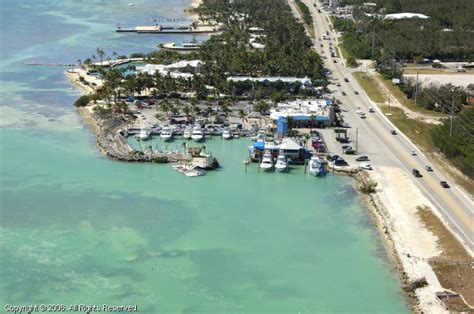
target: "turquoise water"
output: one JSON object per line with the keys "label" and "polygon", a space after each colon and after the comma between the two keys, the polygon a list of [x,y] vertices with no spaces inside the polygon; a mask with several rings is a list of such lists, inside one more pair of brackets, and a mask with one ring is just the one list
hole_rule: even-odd
{"label": "turquoise water", "polygon": [[[248,138],[231,141],[209,140],[204,144],[221,162],[222,168],[203,177],[190,179],[172,170],[169,165],[127,164],[107,160],[97,152],[91,132],[82,125],[71,104],[78,95],[63,76],[64,68],[23,66],[21,62],[73,62],[91,55],[97,46],[120,54],[152,49],[157,42],[171,40],[157,36],[117,35],[113,31],[117,22],[133,25],[146,22],[146,16],[155,11],[157,16],[181,17],[188,1],[137,1],[132,10],[126,4],[131,1],[70,1],[13,1],[1,0],[0,127],[1,152],[0,161],[1,194],[0,231],[0,304],[33,304],[37,303],[138,305],[141,312],[152,313],[175,312],[233,313],[362,312],[405,312],[409,310],[367,214],[361,205],[349,179],[332,175],[319,179],[304,175],[301,168],[294,168],[287,174],[259,173],[254,165],[245,173],[242,161],[247,153]],[[180,147],[182,141],[176,140],[170,147]]]}

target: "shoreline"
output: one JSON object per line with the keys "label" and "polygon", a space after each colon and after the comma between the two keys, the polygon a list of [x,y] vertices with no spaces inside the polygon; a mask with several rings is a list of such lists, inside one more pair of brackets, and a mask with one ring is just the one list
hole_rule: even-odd
{"label": "shoreline", "polygon": [[405,297],[413,312],[418,313],[423,312],[419,305],[419,298],[413,293],[408,293],[405,289],[410,283],[410,278],[404,270],[403,264],[398,252],[390,229],[387,225],[387,220],[383,205],[377,202],[375,194],[364,194],[358,189],[358,185],[371,179],[370,176],[366,171],[361,171],[353,175],[349,175],[354,179],[353,183],[363,207],[369,215],[374,228],[378,233],[380,242],[383,248],[385,255],[391,266],[391,269],[400,282],[401,294]]}
{"label": "shoreline", "polygon": [[[427,311],[427,309],[420,305],[421,301],[416,292],[409,293],[404,289],[411,284],[416,278],[415,274],[411,274],[410,270],[404,266],[403,257],[401,253],[402,247],[397,247],[394,237],[398,231],[390,224],[389,211],[377,193],[369,195],[363,194],[356,186],[356,190],[364,208],[370,216],[374,227],[379,235],[381,242],[394,274],[400,281],[402,292],[414,312],[418,312]],[[113,134],[118,134],[119,130],[122,125],[116,126],[105,133],[103,124],[94,117],[89,107],[78,107],[77,110],[84,124],[89,126],[94,134],[97,148],[99,149],[100,153],[113,160],[132,161],[142,161],[135,158],[132,160],[125,160],[110,153],[110,147],[114,146],[113,142],[118,142],[119,146],[124,143],[116,138]],[[341,175],[349,176],[353,178],[353,182],[357,185],[370,179],[374,180],[367,171],[362,171],[355,173],[344,171],[339,171],[335,168],[335,172]],[[67,73],[71,83],[83,93],[86,94],[92,92],[92,88],[79,82],[77,76],[72,73]],[[118,152],[123,150],[119,147]]]}

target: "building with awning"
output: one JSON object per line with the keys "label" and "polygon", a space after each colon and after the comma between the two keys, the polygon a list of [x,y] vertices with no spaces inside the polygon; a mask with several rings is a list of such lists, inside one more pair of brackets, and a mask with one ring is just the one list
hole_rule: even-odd
{"label": "building with awning", "polygon": [[335,116],[332,99],[316,99],[314,100],[301,100],[285,103],[279,103],[276,108],[270,109],[270,118],[273,120],[277,130],[277,134],[281,136],[287,135],[290,128],[307,128],[312,127],[331,126],[335,119]]}

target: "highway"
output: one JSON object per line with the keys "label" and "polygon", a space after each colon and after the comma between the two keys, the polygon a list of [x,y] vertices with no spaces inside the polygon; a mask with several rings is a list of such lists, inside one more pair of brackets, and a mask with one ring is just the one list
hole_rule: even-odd
{"label": "highway", "polygon": [[[393,166],[398,167],[405,171],[424,195],[431,202],[447,221],[455,232],[462,238],[472,251],[474,251],[474,204],[471,198],[458,188],[454,182],[448,182],[451,188],[444,188],[440,185],[440,181],[448,181],[440,171],[431,165],[421,151],[403,134],[393,125],[377,106],[373,105],[367,95],[352,75],[351,71],[342,64],[341,59],[331,57],[330,44],[335,48],[337,47],[336,34],[330,27],[327,18],[327,13],[322,9],[319,2],[315,8],[313,0],[303,0],[310,10],[313,17],[316,38],[313,43],[316,51],[327,58],[324,59],[325,67],[332,71],[330,78],[335,84],[330,85],[330,89],[334,90],[335,96],[341,100],[344,111],[344,120],[351,125],[350,131],[354,140],[355,128],[358,132],[358,155],[368,155],[371,165],[375,168],[379,166]],[[411,172],[413,168],[419,169],[423,177],[419,178],[414,177]],[[357,108],[366,113],[366,118],[362,119],[356,112]],[[428,165],[432,166],[434,172],[429,172],[424,169]],[[322,39],[329,31],[330,40]],[[391,129],[397,130],[397,136],[390,133]],[[369,113],[369,107],[375,108],[375,113]],[[412,155],[411,150],[416,151],[416,155]],[[319,7],[322,13],[317,12]],[[335,86],[337,82],[341,86]],[[345,158],[350,162],[350,158]]]}

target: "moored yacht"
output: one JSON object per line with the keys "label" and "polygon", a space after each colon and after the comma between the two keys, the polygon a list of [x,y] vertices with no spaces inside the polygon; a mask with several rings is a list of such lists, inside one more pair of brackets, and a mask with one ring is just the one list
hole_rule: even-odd
{"label": "moored yacht", "polygon": [[311,175],[316,176],[324,175],[325,173],[325,169],[324,165],[320,159],[320,158],[316,156],[312,156],[308,164],[308,171]]}
{"label": "moored yacht", "polygon": [[148,140],[150,138],[151,134],[149,130],[145,128],[141,128],[138,134],[135,135],[136,138],[140,140]]}
{"label": "moored yacht", "polygon": [[273,168],[273,160],[270,151],[265,151],[262,160],[260,164],[260,168],[265,171],[271,171]]}
{"label": "moored yacht", "polygon": [[280,151],[275,164],[275,168],[277,172],[286,172],[288,169],[288,163],[287,159],[283,153],[284,152]]}
{"label": "moored yacht", "polygon": [[233,136],[230,130],[229,129],[225,129],[222,134],[222,138],[227,140],[228,139],[232,139]]}
{"label": "moored yacht", "polygon": [[161,132],[160,136],[164,141],[168,141],[172,140],[173,136],[173,131],[168,127],[164,127]]}
{"label": "moored yacht", "polygon": [[199,142],[200,142],[204,139],[204,135],[202,129],[199,127],[197,127],[195,126],[192,131],[192,133],[191,137],[194,141]]}
{"label": "moored yacht", "polygon": [[190,140],[192,135],[193,131],[192,133],[192,128],[190,127],[186,127],[183,133],[183,139],[189,140],[189,138]]}

